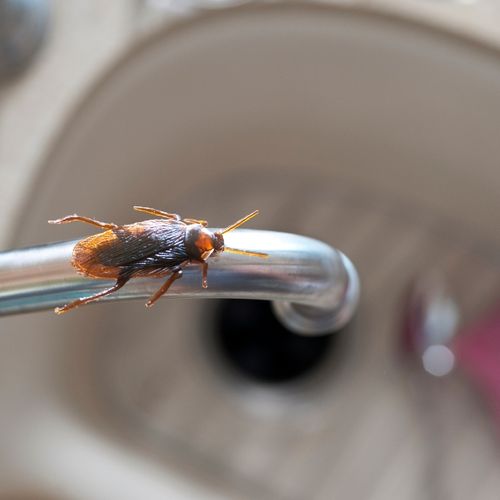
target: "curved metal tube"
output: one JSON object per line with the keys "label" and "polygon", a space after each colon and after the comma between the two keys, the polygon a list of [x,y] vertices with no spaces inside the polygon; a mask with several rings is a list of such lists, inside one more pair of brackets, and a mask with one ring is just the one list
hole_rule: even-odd
{"label": "curved metal tube", "polygon": [[[357,306],[359,294],[359,280],[355,268],[346,256],[322,242],[298,235],[268,231],[240,229],[226,235],[226,244],[231,247],[267,253],[269,258],[262,258],[224,253],[209,260],[208,289],[201,288],[201,273],[197,265],[187,266],[183,278],[173,285],[165,297],[265,299],[273,301],[274,311],[283,324],[296,333],[313,335],[331,332],[344,326],[351,318]],[[91,295],[111,285],[110,281],[85,278],[77,274],[71,264],[72,251],[76,241],[70,241],[8,251],[0,253],[0,315],[14,314],[47,309],[64,304],[83,296]],[[157,278],[137,278],[130,281],[124,288],[102,300],[111,300],[149,297],[159,288],[161,281]]]}

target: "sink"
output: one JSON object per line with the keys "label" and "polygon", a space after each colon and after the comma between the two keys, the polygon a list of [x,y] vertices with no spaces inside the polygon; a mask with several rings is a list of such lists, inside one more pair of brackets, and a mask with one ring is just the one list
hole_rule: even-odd
{"label": "sink", "polygon": [[[75,238],[91,233],[85,225],[47,226],[46,220],[74,213],[125,224],[138,218],[131,205],[146,205],[206,220],[221,227],[258,207],[262,213],[254,227],[303,234],[326,241],[346,253],[357,265],[364,288],[358,317],[325,351],[318,366],[297,379],[278,383],[257,383],[230,364],[215,342],[221,303],[165,299],[150,311],[138,302],[100,304],[82,308],[62,317],[46,312],[2,319],[0,378],[0,496],[34,492],[58,499],[269,498],[421,499],[428,488],[426,466],[435,452],[422,407],[413,394],[425,381],[398,357],[398,323],[402,294],[412,276],[433,266],[445,269],[467,321],[472,321],[499,298],[500,236],[498,225],[500,181],[498,127],[500,112],[500,54],[488,46],[396,17],[367,10],[299,2],[291,4],[248,4],[198,13],[171,24],[131,49],[84,97],[42,162],[11,239],[12,247]],[[453,375],[443,384],[439,402],[446,421],[442,452],[448,457],[439,480],[453,498],[468,498],[473,491],[489,499],[500,488],[499,463],[490,419],[460,375]]]}

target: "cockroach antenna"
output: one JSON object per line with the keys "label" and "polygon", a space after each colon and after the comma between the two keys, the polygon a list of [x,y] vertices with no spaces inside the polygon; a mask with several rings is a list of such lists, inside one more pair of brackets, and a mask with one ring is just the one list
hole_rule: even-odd
{"label": "cockroach antenna", "polygon": [[[259,214],[259,210],[256,210],[251,213],[227,227],[219,232],[219,234],[223,235],[239,227],[253,218]],[[264,258],[268,258],[268,254],[259,252],[255,252],[237,249],[225,246],[225,251],[229,253],[242,255],[253,256]]]}
{"label": "cockroach antenna", "polygon": [[259,214],[259,210],[256,210],[251,213],[222,230],[219,232],[223,235],[239,227],[245,223]]}

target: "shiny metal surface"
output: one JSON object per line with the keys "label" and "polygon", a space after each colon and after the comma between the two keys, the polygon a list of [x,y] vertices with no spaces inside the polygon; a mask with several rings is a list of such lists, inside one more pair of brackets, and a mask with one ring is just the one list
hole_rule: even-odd
{"label": "shiny metal surface", "polygon": [[455,356],[450,346],[460,327],[460,309],[453,296],[442,272],[434,270],[432,272],[422,273],[411,283],[408,301],[404,311],[405,320],[404,339],[408,353],[417,360],[428,374],[438,377],[450,374],[455,364]]}
{"label": "shiny metal surface", "polygon": [[19,72],[27,66],[43,44],[47,35],[50,13],[50,4],[48,0],[0,0],[0,78],[8,77]]}
{"label": "shiny metal surface", "polygon": [[[183,278],[175,284],[166,296],[171,297],[206,298],[237,298],[274,300],[278,318],[291,330],[304,334],[318,334],[330,332],[343,326],[350,320],[355,311],[359,296],[359,280],[354,266],[342,253],[317,240],[297,235],[267,231],[249,230],[239,230],[226,237],[227,244],[232,247],[268,253],[267,259],[225,253],[210,260],[207,290],[201,287],[200,268],[196,265],[187,267]],[[106,287],[112,282],[88,279],[77,275],[70,263],[72,251],[76,242],[72,241],[9,251],[0,254],[0,315],[11,314],[47,309],[93,293]],[[123,289],[103,300],[147,298],[160,286],[161,279],[134,279]]]}

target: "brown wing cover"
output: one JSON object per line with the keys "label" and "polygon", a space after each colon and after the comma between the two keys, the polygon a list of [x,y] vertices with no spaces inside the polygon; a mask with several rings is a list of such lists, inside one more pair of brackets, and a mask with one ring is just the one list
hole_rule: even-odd
{"label": "brown wing cover", "polygon": [[166,274],[172,266],[179,264],[187,258],[184,245],[185,223],[174,220],[152,220],[121,226],[112,230],[108,230],[81,240],[74,246],[72,263],[78,272],[86,276],[97,278],[117,278],[124,269],[128,269],[135,275],[161,274],[163,269]]}
{"label": "brown wing cover", "polygon": [[120,272],[120,268],[105,265],[99,262],[99,250],[120,244],[117,235],[111,230],[91,236],[80,241],[75,246],[73,252],[72,264],[80,274],[91,277],[98,278],[117,278]]}

